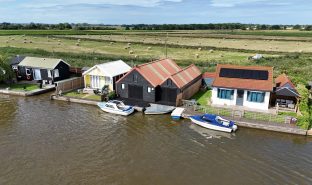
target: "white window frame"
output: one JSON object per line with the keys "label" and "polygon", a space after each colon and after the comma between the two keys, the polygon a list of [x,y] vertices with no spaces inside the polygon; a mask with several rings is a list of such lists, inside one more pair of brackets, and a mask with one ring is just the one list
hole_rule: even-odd
{"label": "white window frame", "polygon": [[125,84],[121,84],[121,89],[124,90],[125,88]]}
{"label": "white window frame", "polygon": [[148,93],[151,93],[152,92],[152,88],[150,87],[147,88]]}
{"label": "white window frame", "polygon": [[52,70],[47,69],[48,77],[48,78],[52,78],[51,71]]}
{"label": "white window frame", "polygon": [[26,68],[25,71],[26,75],[31,75],[30,70],[31,69]]}
{"label": "white window frame", "polygon": [[56,78],[60,77],[59,72],[58,68],[57,70],[56,68],[54,71],[54,77]]}

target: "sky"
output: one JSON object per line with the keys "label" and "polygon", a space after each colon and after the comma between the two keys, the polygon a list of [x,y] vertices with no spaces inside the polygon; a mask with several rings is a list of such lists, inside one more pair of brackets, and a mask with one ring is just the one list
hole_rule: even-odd
{"label": "sky", "polygon": [[178,24],[201,23],[244,23],[267,24],[312,24],[312,0],[0,0],[0,22],[23,23],[28,23],[32,22],[41,23],[58,23],[62,22],[75,23],[106,24]]}

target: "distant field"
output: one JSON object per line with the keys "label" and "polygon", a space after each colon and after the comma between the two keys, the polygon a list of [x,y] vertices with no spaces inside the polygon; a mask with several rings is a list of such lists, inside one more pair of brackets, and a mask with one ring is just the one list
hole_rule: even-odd
{"label": "distant field", "polygon": [[[184,46],[199,47],[197,48],[206,47],[210,47],[218,49],[218,48],[222,49],[226,48],[236,50],[242,50],[270,52],[312,52],[312,42],[293,41],[289,40],[288,41],[278,40],[250,39],[246,39],[240,38],[240,39],[217,38],[206,38],[192,37],[192,35],[186,36],[169,36],[167,40],[167,44],[171,45]],[[85,39],[102,41],[132,42],[146,44],[165,44],[166,36],[164,35],[157,35],[153,36],[145,35],[133,35],[126,34],[122,35],[75,35],[63,36],[66,37],[78,39]]]}
{"label": "distant field", "polygon": [[[79,43],[77,39],[72,39],[49,37],[44,37],[24,36],[18,35],[20,36],[0,36],[0,47],[7,47],[40,49],[52,52],[66,52],[84,54],[96,53],[106,55],[113,55],[123,57],[129,57],[134,59],[141,58],[147,59],[158,58],[165,58],[165,48],[163,44],[158,46],[146,44],[130,44],[122,42],[115,42],[96,40],[81,40]],[[248,57],[253,55],[256,53],[250,53],[230,51],[225,51],[205,49],[199,50],[197,47],[196,49],[172,47],[168,46],[167,52],[169,57],[178,60],[188,60],[197,63],[210,61],[217,62],[228,62],[235,63],[248,62]],[[265,55],[268,57],[275,57],[279,55]],[[123,38],[120,37],[113,40],[120,40]],[[75,36],[79,38],[84,36]],[[102,35],[99,37],[106,37]],[[115,35],[110,37],[115,37]]]}

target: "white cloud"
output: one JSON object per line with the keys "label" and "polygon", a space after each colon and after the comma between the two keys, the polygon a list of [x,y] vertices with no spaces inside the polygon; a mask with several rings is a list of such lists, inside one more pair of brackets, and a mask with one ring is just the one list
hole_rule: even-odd
{"label": "white cloud", "polygon": [[237,5],[245,4],[250,3],[262,2],[266,2],[270,0],[212,0],[212,4],[210,5],[217,7],[233,7]]}
{"label": "white cloud", "polygon": [[[49,0],[45,1],[37,0],[31,0],[31,4],[27,3],[22,4],[26,7],[38,7],[36,8],[43,7],[62,6],[74,5],[79,4],[98,5],[128,5],[144,7],[153,7],[161,4],[165,2],[182,2],[182,0],[78,0],[80,1],[74,0]],[[0,0],[1,1],[2,1],[4,0]],[[6,0],[5,0],[4,1],[8,1]]]}

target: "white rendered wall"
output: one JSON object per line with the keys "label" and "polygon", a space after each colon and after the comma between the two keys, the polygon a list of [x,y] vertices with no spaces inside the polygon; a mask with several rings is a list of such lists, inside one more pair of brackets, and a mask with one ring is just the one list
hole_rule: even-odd
{"label": "white rendered wall", "polygon": [[265,92],[265,97],[264,102],[260,103],[256,102],[251,102],[247,101],[247,90],[245,90],[244,93],[244,101],[243,106],[246,107],[254,109],[264,110],[268,110],[269,106],[270,96],[270,92]]}
{"label": "white rendered wall", "polygon": [[[218,93],[218,88],[214,87],[213,86],[212,92],[212,96],[211,98],[212,104],[217,105],[236,105],[237,90],[235,88],[234,91],[233,100],[223,99],[221,99],[217,97]],[[223,89],[227,89],[225,88],[220,88]]]}

